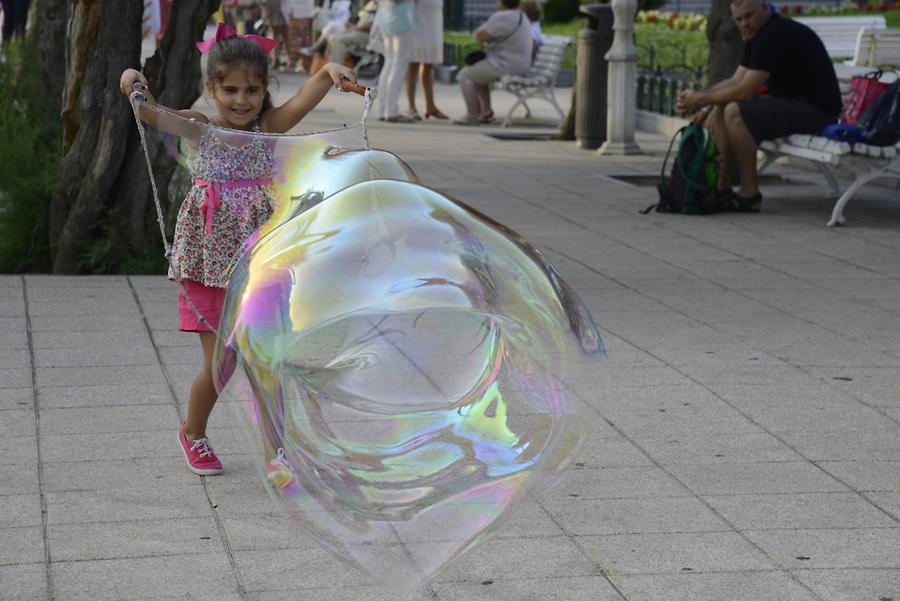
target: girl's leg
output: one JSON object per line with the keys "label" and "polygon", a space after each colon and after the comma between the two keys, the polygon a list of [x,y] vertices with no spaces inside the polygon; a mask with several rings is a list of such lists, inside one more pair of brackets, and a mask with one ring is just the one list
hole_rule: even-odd
{"label": "girl's leg", "polygon": [[448,117],[440,111],[436,106],[434,99],[434,65],[423,63],[420,70],[419,74],[425,98],[425,117],[434,117],[438,119],[445,119]]}
{"label": "girl's leg", "polygon": [[206,437],[206,429],[208,420],[212,410],[218,398],[218,394],[213,383],[212,368],[212,360],[216,339],[216,335],[212,331],[199,332],[200,340],[204,355],[204,366],[192,385],[188,406],[188,412],[184,427],[185,437],[189,440],[196,440]]}
{"label": "girl's leg", "polygon": [[409,112],[413,114],[417,113],[415,97],[416,97],[417,78],[419,70],[419,63],[414,62],[410,62],[407,72],[405,81],[406,85],[406,90],[408,101]]}

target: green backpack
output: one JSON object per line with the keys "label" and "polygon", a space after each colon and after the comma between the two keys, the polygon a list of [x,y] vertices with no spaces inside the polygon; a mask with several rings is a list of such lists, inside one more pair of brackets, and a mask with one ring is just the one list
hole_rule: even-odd
{"label": "green backpack", "polygon": [[[641,212],[645,214],[655,208],[657,212],[662,212],[700,215],[716,213],[716,186],[719,170],[719,153],[711,132],[699,125],[692,123],[677,131],[671,140],[662,168],[661,181],[658,187],[660,201]],[[668,178],[664,175],[675,141],[680,139],[671,174]]]}

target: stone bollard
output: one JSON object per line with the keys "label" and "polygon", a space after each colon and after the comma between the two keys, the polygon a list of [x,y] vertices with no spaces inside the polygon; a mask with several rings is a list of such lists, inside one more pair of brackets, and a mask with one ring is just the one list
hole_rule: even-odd
{"label": "stone bollard", "polygon": [[635,141],[636,118],[636,100],[637,54],[633,40],[633,22],[638,0],[612,0],[611,4],[614,17],[614,37],[612,47],[606,55],[608,66],[607,139],[598,152],[602,155],[617,155],[640,154],[640,149]]}

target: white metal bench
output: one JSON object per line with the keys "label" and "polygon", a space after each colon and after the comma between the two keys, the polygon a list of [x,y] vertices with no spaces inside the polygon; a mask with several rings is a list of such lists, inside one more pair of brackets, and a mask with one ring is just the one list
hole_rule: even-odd
{"label": "white metal bench", "polygon": [[877,30],[883,30],[887,27],[885,17],[880,15],[867,16],[806,17],[799,17],[795,20],[808,26],[820,37],[829,55],[833,58],[853,58],[860,29]]}
{"label": "white metal bench", "polygon": [[503,122],[504,127],[511,126],[513,113],[521,105],[525,107],[527,119],[531,117],[531,113],[526,101],[535,98],[543,99],[549,102],[556,110],[560,117],[560,126],[564,120],[566,116],[555,98],[555,86],[565,52],[572,41],[572,37],[544,35],[542,43],[538,48],[531,67],[525,75],[506,75],[500,78],[494,85],[495,89],[505,90],[517,96],[517,101],[508,112]]}
{"label": "white metal bench", "polygon": [[886,67],[900,67],[900,28],[893,28],[889,29],[861,29],[858,33],[856,46],[852,65],[883,68]]}
{"label": "white metal bench", "polygon": [[[848,143],[835,141],[821,136],[795,134],[783,138],[762,142],[759,147],[765,155],[757,170],[761,173],[780,156],[787,156],[804,159],[811,161],[829,184],[834,195],[838,197],[827,225],[832,226],[844,225],[843,209],[860,188],[874,180],[884,178],[892,178],[900,181],[900,142],[895,146],[882,147],[857,144],[851,147]],[[852,184],[841,193],[842,188],[835,174],[834,169],[849,173],[855,178]],[[846,92],[848,80],[842,79],[842,91]],[[893,80],[895,76],[889,73],[883,80]]]}

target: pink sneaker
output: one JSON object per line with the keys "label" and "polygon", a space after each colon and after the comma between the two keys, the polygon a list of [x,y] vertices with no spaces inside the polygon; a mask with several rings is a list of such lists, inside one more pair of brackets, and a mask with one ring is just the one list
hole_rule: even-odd
{"label": "pink sneaker", "polygon": [[187,440],[184,431],[184,424],[182,423],[179,429],[179,442],[190,470],[194,473],[200,475],[217,475],[223,473],[223,467],[221,461],[217,458],[206,437],[191,442]]}

